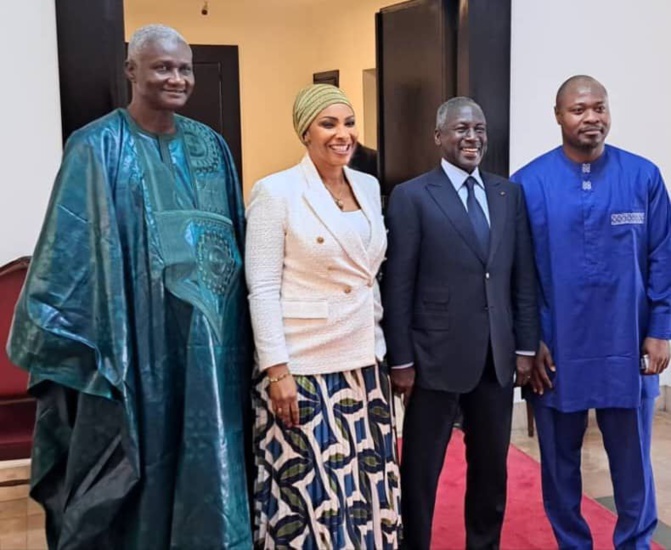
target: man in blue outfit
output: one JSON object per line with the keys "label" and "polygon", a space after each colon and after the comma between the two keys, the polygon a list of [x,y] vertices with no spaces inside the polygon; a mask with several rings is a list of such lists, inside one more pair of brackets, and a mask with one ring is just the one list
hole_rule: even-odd
{"label": "man in blue outfit", "polygon": [[581,447],[590,408],[595,410],[610,465],[618,517],[613,540],[616,548],[648,548],[657,520],[650,447],[655,398],[659,395],[659,374],[668,367],[671,332],[671,210],[668,194],[658,167],[646,159],[604,143],[611,123],[606,88],[589,76],[573,76],[558,89],[554,114],[562,130],[562,146],[542,155],[517,172],[512,178],[524,187],[534,242],[543,339],[532,376],[533,402],[541,453],[544,505],[560,548],[592,549],[590,530],[581,513]]}
{"label": "man in blue outfit", "polygon": [[244,219],[241,192],[230,152],[222,137],[200,123],[175,114],[187,102],[194,85],[191,48],[174,29],[153,24],[138,30],[129,42],[126,72],[134,90],[129,108],[117,110],[75,132],[68,140],[42,231],[17,308],[8,349],[12,361],[31,372],[31,391],[39,402],[32,461],[31,495],[46,508],[49,548],[130,550],[252,548],[245,473],[243,421],[252,356],[246,294],[241,262],[244,239]]}

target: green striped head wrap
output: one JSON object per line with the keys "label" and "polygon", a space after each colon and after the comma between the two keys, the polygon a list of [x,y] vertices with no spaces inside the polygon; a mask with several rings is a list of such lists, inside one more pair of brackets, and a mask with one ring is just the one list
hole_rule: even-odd
{"label": "green striped head wrap", "polygon": [[295,100],[293,110],[293,120],[294,128],[300,140],[304,142],[304,135],[310,125],[321,111],[330,106],[336,104],[344,104],[352,108],[350,101],[340,89],[332,85],[326,84],[314,84],[302,89],[298,94]]}

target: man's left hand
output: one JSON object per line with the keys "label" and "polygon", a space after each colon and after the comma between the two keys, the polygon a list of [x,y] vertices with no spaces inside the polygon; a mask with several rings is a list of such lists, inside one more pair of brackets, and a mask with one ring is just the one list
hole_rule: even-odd
{"label": "man's left hand", "polygon": [[516,362],[516,385],[523,386],[530,382],[533,367],[534,357],[532,356],[517,355]]}
{"label": "man's left hand", "polygon": [[642,349],[644,355],[647,355],[649,359],[648,369],[642,373],[648,375],[660,374],[668,367],[671,354],[671,349],[668,340],[649,337],[647,337],[644,341]]}

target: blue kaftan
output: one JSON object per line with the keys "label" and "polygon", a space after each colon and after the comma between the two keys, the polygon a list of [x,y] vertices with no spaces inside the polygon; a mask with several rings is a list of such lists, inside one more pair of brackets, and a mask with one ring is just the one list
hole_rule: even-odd
{"label": "blue kaftan", "polygon": [[514,174],[512,180],[521,183],[524,188],[532,231],[539,282],[542,337],[552,353],[557,369],[553,377],[554,389],[535,399],[538,404],[553,407],[565,412],[610,407],[634,408],[639,406],[641,397],[653,397],[659,394],[658,376],[640,376],[641,345],[646,336],[664,339],[671,338],[671,212],[668,195],[658,168],[648,160],[607,145],[603,155],[592,164],[579,164],[568,159],[559,147],[538,158]]}
{"label": "blue kaftan", "polygon": [[654,483],[650,455],[651,433],[655,397],[659,394],[659,377],[640,374],[641,347],[645,338],[671,339],[671,210],[667,191],[658,168],[646,159],[607,145],[603,154],[594,163],[578,164],[568,159],[560,146],[535,160],[512,176],[524,187],[532,230],[539,283],[542,336],[553,356],[557,373],[549,373],[555,387],[540,396],[528,393],[533,402],[540,448],[544,504],[560,548],[587,550],[593,547],[589,526],[580,513],[581,492],[580,451],[587,423],[587,410],[594,407],[609,461],[618,517],[613,537],[615,548],[648,548],[657,523]]}

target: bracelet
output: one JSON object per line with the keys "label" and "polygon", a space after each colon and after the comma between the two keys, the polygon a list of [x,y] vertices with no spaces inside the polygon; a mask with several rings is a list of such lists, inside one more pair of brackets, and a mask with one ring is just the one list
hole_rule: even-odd
{"label": "bracelet", "polygon": [[268,381],[270,384],[279,382],[280,381],[287,377],[291,374],[290,371],[287,371],[276,377],[273,377],[267,376]]}

